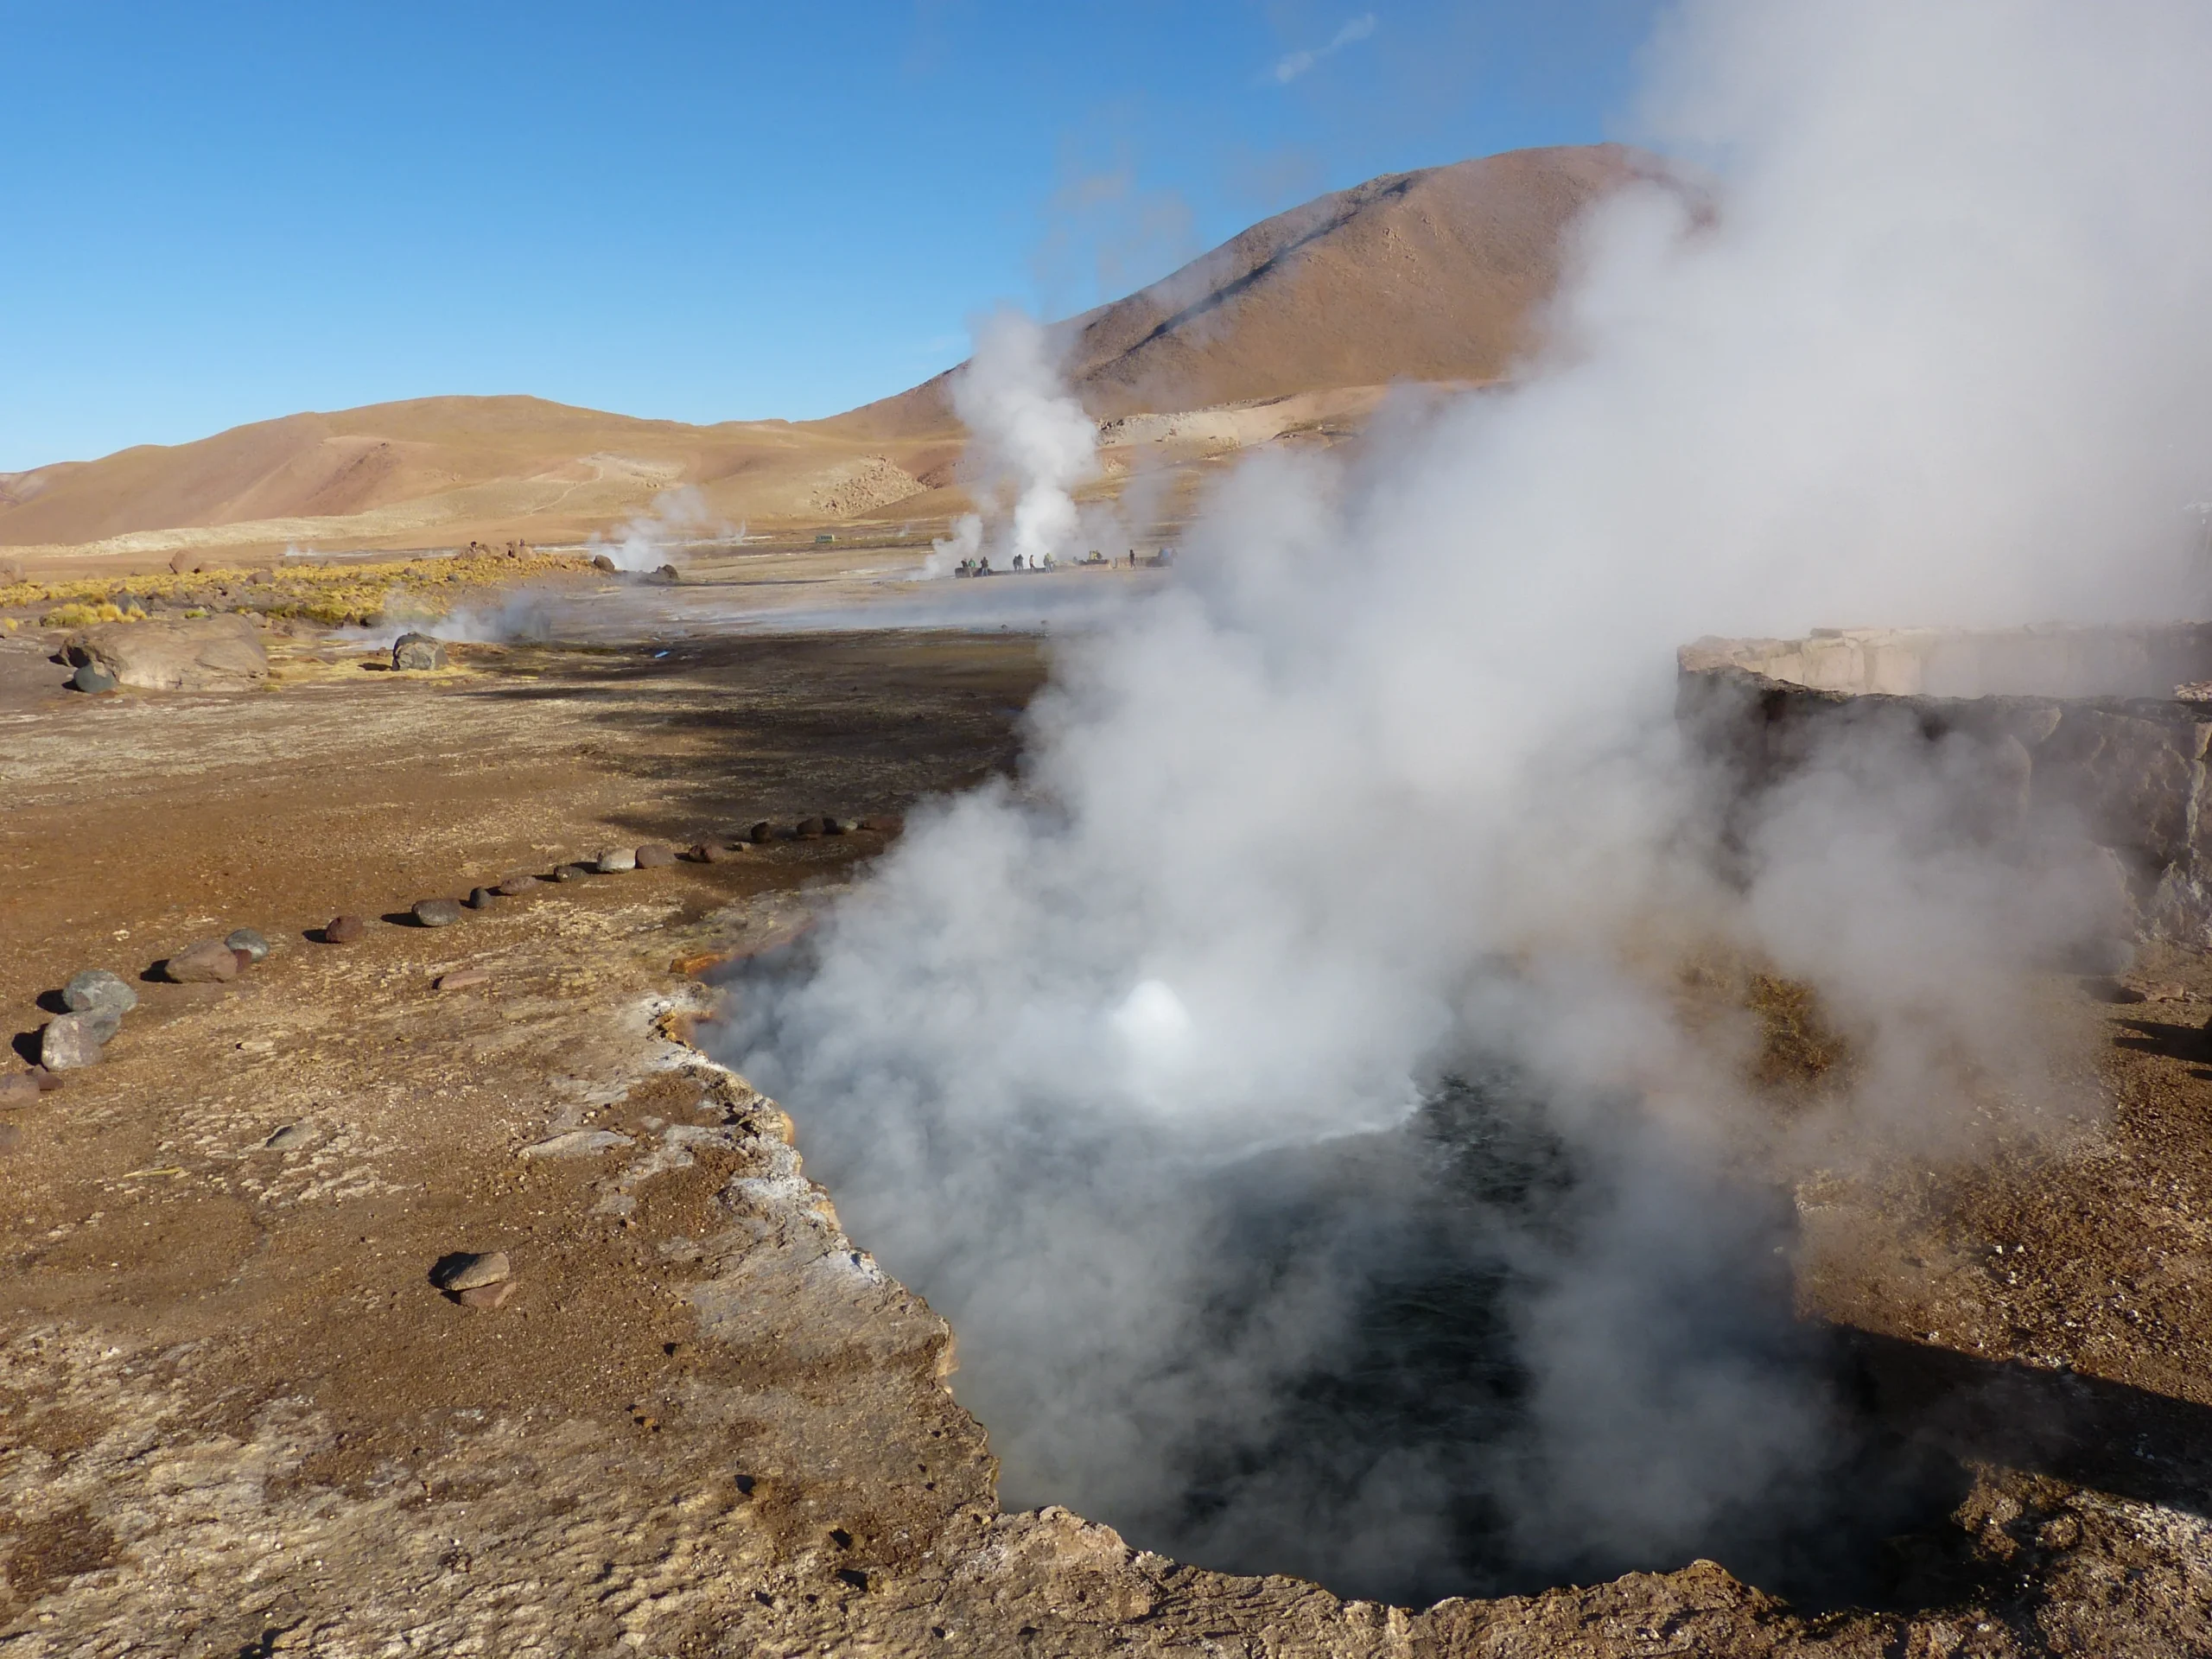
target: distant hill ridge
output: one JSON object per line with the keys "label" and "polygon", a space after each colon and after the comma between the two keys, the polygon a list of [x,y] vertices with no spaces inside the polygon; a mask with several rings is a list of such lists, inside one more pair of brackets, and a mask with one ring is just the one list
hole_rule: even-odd
{"label": "distant hill ridge", "polygon": [[[1671,183],[1675,175],[1662,159],[1618,144],[1528,149],[1381,178],[1312,200],[1261,222],[1146,289],[1058,325],[1070,382],[1095,416],[1171,411],[1395,380],[1482,381],[1502,378],[1533,344],[1535,316],[1559,282],[1565,229],[1599,197],[1634,181]],[[819,423],[865,437],[958,430],[948,395],[952,370],[912,390]]]}
{"label": "distant hill ridge", "polygon": [[[524,397],[432,397],[256,423],[179,447],[141,446],[101,459],[0,475],[0,547],[62,549],[92,543],[135,554],[219,543],[397,547],[485,540],[569,541],[620,524],[677,484],[696,489],[698,511],[731,522],[804,523],[884,513],[923,519],[963,504],[951,482],[963,435],[949,404],[950,371],[905,392],[823,421],[688,424],[607,414]],[[1525,150],[1376,179],[1270,217],[1139,292],[1056,325],[1072,387],[1100,418],[1189,411],[1406,380],[1480,383],[1503,376],[1533,346],[1541,308],[1560,279],[1564,231],[1592,200],[1625,183],[1669,178],[1660,159],[1616,144]]]}

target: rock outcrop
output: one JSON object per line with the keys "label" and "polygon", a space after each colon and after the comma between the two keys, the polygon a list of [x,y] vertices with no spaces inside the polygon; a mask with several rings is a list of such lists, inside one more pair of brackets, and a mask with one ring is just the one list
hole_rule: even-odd
{"label": "rock outcrop", "polygon": [[[2150,685],[2185,693],[2194,688],[2174,681],[2212,656],[2212,626],[2187,624],[2169,628],[2024,631],[1982,635],[1875,630],[1828,631],[1805,640],[1703,640],[1681,652],[1677,715],[1700,746],[1732,774],[1739,811],[1779,783],[1848,747],[1948,745],[1944,775],[1974,834],[2004,855],[2049,859],[2067,849],[2107,871],[2119,929],[2202,949],[2212,945],[2212,816],[2198,810],[2212,791],[2212,703],[2184,695],[2140,695]],[[1885,688],[1932,681],[1986,687],[1979,696],[1903,695]],[[2007,695],[2007,687],[2120,687],[2122,695]]]}
{"label": "rock outcrop", "polygon": [[69,637],[63,648],[70,661],[80,668],[91,666],[124,685],[149,690],[217,691],[247,690],[265,682],[270,670],[266,652],[252,625],[238,615],[225,614],[200,619],[159,620],[97,625]]}

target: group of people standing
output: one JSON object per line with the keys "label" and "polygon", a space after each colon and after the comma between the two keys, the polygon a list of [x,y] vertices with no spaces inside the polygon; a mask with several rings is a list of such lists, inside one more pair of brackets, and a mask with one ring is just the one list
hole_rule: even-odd
{"label": "group of people standing", "polygon": [[[1017,554],[1012,556],[1010,569],[1014,571],[1052,571],[1059,568],[1058,562],[1050,553],[1028,557]],[[986,556],[961,560],[954,574],[962,579],[985,576],[995,574]],[[1173,549],[1163,545],[1157,555],[1141,562],[1150,568],[1166,568],[1174,563]],[[1077,564],[1088,567],[1118,565],[1121,562],[1108,559],[1095,550]],[[1128,567],[1132,569],[1139,568],[1141,559],[1134,548],[1128,550]]]}

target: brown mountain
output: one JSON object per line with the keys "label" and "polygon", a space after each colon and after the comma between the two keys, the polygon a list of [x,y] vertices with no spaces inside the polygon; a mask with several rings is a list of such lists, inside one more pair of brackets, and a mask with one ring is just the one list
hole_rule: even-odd
{"label": "brown mountain", "polygon": [[[1182,410],[1398,380],[1481,382],[1503,377],[1533,343],[1533,317],[1560,277],[1563,231],[1595,198],[1631,181],[1671,182],[1668,163],[1643,152],[1612,144],[1529,149],[1381,178],[1308,202],[1259,223],[1148,288],[1060,324],[1067,374],[1089,410],[1100,416]],[[957,432],[948,390],[953,372],[821,424],[866,438]]]}
{"label": "brown mountain", "polygon": [[[950,408],[950,372],[908,391],[824,421],[727,423],[709,427],[638,419],[518,397],[429,398],[257,423],[182,446],[142,446],[95,461],[0,475],[0,544],[58,556],[96,550],[138,560],[222,547],[420,547],[520,537],[539,543],[577,539],[646,511],[677,485],[698,521],[798,525],[877,518],[926,519],[963,505],[950,483],[963,435]],[[1536,316],[1560,276],[1563,231],[1592,200],[1628,182],[1669,176],[1656,157],[1609,145],[1527,150],[1377,179],[1269,218],[1145,289],[1058,325],[1071,382],[1094,415],[1119,420],[1108,443],[1161,443],[1216,456],[1299,426],[1357,419],[1374,388],[1394,380],[1479,382],[1503,377],[1533,343]]]}

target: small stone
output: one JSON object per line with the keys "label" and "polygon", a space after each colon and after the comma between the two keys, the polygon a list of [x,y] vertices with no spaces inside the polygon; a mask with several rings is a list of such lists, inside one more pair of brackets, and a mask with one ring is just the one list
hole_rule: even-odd
{"label": "small stone", "polygon": [[569,882],[582,879],[593,872],[582,863],[570,863],[558,867],[552,872],[551,878],[555,882]]}
{"label": "small stone", "polygon": [[818,815],[800,819],[794,832],[799,838],[817,838],[828,833],[827,820]]}
{"label": "small stone", "polygon": [[447,973],[437,977],[434,982],[435,988],[444,990],[460,989],[488,983],[493,976],[489,970],[481,969],[469,969]]}
{"label": "small stone", "polygon": [[693,848],[693,856],[699,861],[711,863],[728,861],[741,858],[745,851],[741,846],[732,846],[718,842],[704,842]]}
{"label": "small stone", "polygon": [[765,844],[774,837],[774,827],[771,821],[762,820],[753,824],[747,832],[747,838],[754,844]]}
{"label": "small stone", "polygon": [[279,1128],[267,1137],[262,1145],[265,1149],[282,1152],[303,1147],[315,1138],[312,1127],[303,1123],[295,1123]]}
{"label": "small stone", "polygon": [[226,982],[235,978],[240,969],[237,953],[221,940],[198,941],[168,958],[164,965],[164,974],[172,982],[183,983]]}
{"label": "small stone", "polygon": [[889,836],[896,836],[903,832],[904,825],[903,816],[893,814],[870,815],[860,820],[859,826],[861,830]]}
{"label": "small stone", "polygon": [[676,855],[672,849],[659,844],[650,844],[637,848],[633,854],[634,867],[640,869],[668,868],[676,862]]}
{"label": "small stone", "polygon": [[458,1252],[444,1257],[433,1268],[432,1280],[438,1288],[451,1294],[507,1281],[511,1273],[510,1259],[504,1250],[484,1253]]}
{"label": "small stone", "polygon": [[637,868],[637,859],[633,849],[625,848],[605,850],[598,857],[594,867],[597,873],[608,874],[630,871]]}
{"label": "small stone", "polygon": [[461,906],[449,899],[431,899],[420,901],[412,907],[412,914],[420,925],[431,928],[450,925],[462,919]]}
{"label": "small stone", "polygon": [[655,575],[663,582],[677,582],[680,577],[680,574],[677,567],[664,563],[655,570]]}
{"label": "small stone", "polygon": [[15,1072],[0,1077],[0,1109],[18,1109],[37,1103],[42,1092],[37,1081],[26,1072]]}
{"label": "small stone", "polygon": [[465,902],[469,908],[480,911],[487,910],[493,907],[495,893],[493,889],[482,887],[478,887],[472,889]]}
{"label": "small stone", "polygon": [[273,1052],[276,1046],[273,1039],[249,1039],[241,1040],[235,1045],[237,1052],[256,1055]]}
{"label": "small stone", "polygon": [[367,924],[364,918],[354,915],[340,915],[326,924],[322,931],[322,937],[327,943],[336,944],[349,944],[359,940],[365,934]]}
{"label": "small stone", "polygon": [[111,692],[118,689],[118,680],[93,663],[86,662],[76,670],[69,683],[73,689],[80,692],[95,694]]}
{"label": "small stone", "polygon": [[250,928],[238,928],[227,934],[223,943],[235,952],[244,952],[252,964],[266,960],[270,950],[269,941],[258,931]]}
{"label": "small stone", "polygon": [[454,1294],[454,1300],[465,1306],[480,1309],[498,1308],[509,1300],[516,1287],[516,1282],[510,1278],[496,1284],[479,1286]]}
{"label": "small stone", "polygon": [[442,669],[448,665],[444,644],[433,636],[410,631],[399,636],[393,647],[391,667],[397,671],[415,671]]}
{"label": "small stone", "polygon": [[518,896],[534,891],[542,885],[538,878],[529,874],[514,874],[506,877],[497,885],[496,893],[505,896]]}
{"label": "small stone", "polygon": [[65,1079],[42,1065],[34,1065],[27,1073],[35,1079],[42,1093],[58,1090],[64,1087]]}
{"label": "small stone", "polygon": [[823,815],[821,820],[823,834],[833,836],[845,834],[846,826],[845,823],[834,816]]}
{"label": "small stone", "polygon": [[593,568],[605,574],[616,574],[619,568],[609,556],[599,554],[593,556],[591,563]]}
{"label": "small stone", "polygon": [[41,1034],[41,1063],[51,1071],[58,1072],[92,1065],[101,1060],[104,1046],[119,1028],[121,1016],[107,1010],[64,1015],[48,1023]]}
{"label": "small stone", "polygon": [[100,1008],[109,1008],[118,1014],[126,1014],[137,1007],[139,1000],[135,989],[118,976],[108,970],[91,968],[73,976],[62,990],[62,998],[70,1013],[81,1013]]}

